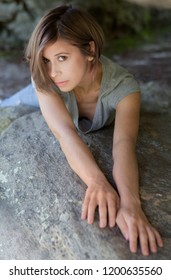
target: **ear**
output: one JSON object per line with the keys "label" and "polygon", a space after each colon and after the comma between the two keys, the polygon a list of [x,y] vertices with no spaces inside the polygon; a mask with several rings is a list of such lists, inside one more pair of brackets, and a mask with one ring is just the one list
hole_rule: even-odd
{"label": "ear", "polygon": [[89,44],[89,48],[90,54],[91,52],[94,57],[95,51],[96,48],[95,47],[95,42],[94,41],[90,41]]}
{"label": "ear", "polygon": [[88,61],[94,61],[95,53],[95,42],[94,41],[90,41],[89,44],[89,53],[90,53],[88,57]]}

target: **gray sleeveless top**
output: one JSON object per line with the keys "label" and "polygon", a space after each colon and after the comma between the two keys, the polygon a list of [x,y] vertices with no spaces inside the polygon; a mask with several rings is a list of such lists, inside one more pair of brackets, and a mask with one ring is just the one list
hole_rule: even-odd
{"label": "gray sleeveless top", "polygon": [[82,132],[86,133],[97,130],[112,123],[114,119],[115,115],[115,110],[116,106],[119,102],[121,100],[126,96],[137,91],[140,92],[140,88],[132,75],[124,68],[104,56],[100,56],[100,61],[102,64],[102,78],[99,96],[96,107],[95,113],[92,121],[85,118],[79,119],[79,113],[76,98],[73,92],[64,93],[57,88],[57,92],[61,95],[68,110],[70,114],[77,129]]}

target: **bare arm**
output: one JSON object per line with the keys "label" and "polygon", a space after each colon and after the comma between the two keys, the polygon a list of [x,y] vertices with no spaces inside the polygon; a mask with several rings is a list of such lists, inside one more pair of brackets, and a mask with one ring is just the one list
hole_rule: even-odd
{"label": "bare arm", "polygon": [[139,241],[142,253],[147,256],[150,252],[148,251],[157,252],[157,246],[163,246],[162,240],[158,232],[151,226],[142,210],[139,193],[139,182],[138,167],[136,155],[136,145],[139,123],[140,99],[140,93],[134,93],[124,98],[117,106],[113,142],[113,158],[114,162],[113,169],[113,176],[117,186],[120,197],[120,207],[118,212],[116,221],[121,231],[126,239],[129,240],[130,245],[130,249],[133,253],[137,251],[137,242]]}
{"label": "bare arm", "polygon": [[59,140],[61,147],[71,167],[75,172],[84,182],[88,186],[85,197],[83,205],[82,214],[82,219],[87,219],[88,223],[93,223],[95,211],[98,205],[99,206],[100,224],[101,228],[107,225],[107,217],[109,213],[109,222],[110,226],[114,226],[118,202],[118,196],[96,163],[94,158],[91,152],[87,146],[82,140],[79,136],[75,128],[72,120],[60,96],[54,93],[47,95],[41,93],[37,93],[41,110],[44,117],[49,127],[53,133],[55,137]]}
{"label": "bare arm", "polygon": [[114,162],[113,171],[113,175],[118,188],[119,193],[121,198],[121,202],[126,202],[130,200],[134,199],[136,203],[140,204],[139,191],[139,178],[137,161],[136,156],[136,144],[139,126],[140,97],[140,93],[135,93],[126,97],[117,105],[116,112],[115,124],[113,140],[113,158]]}

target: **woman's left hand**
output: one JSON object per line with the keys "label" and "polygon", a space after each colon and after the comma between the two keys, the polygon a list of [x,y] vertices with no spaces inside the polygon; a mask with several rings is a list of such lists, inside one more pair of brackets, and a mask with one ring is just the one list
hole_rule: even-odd
{"label": "woman's left hand", "polygon": [[117,214],[116,221],[117,224],[126,240],[130,241],[129,242],[130,251],[134,253],[138,252],[137,251],[138,244],[138,240],[140,245],[141,251],[144,256],[148,256],[150,252],[155,253],[157,252],[157,248],[163,246],[163,242],[161,237],[157,230],[149,223],[140,205],[129,205],[131,206],[120,205],[120,207]]}

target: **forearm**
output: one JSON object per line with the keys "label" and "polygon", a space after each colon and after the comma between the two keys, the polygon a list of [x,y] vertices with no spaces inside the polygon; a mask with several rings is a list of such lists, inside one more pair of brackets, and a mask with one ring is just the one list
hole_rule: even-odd
{"label": "forearm", "polygon": [[138,242],[139,242],[143,255],[148,256],[150,251],[154,253],[157,252],[157,246],[162,247],[163,243],[162,239],[160,235],[150,224],[148,220],[141,207],[139,192],[138,166],[134,147],[132,144],[119,142],[115,147],[114,158],[113,174],[117,185],[120,196],[120,207],[117,214],[116,222],[126,240],[129,240],[129,245],[131,252],[136,252]]}
{"label": "forearm", "polygon": [[140,204],[139,190],[139,178],[138,165],[136,156],[135,145],[130,141],[126,140],[122,140],[117,143],[114,147],[113,152],[113,158],[114,162],[113,169],[113,175],[118,191],[120,195],[121,200],[121,204],[122,202],[127,204],[134,201],[139,204]]}
{"label": "forearm", "polygon": [[87,186],[91,186],[92,182],[98,180],[105,181],[106,179],[104,175],[98,166],[91,152],[87,146],[74,130],[71,130],[67,136],[68,137],[61,137],[60,142],[61,147],[73,171],[84,181]]}

